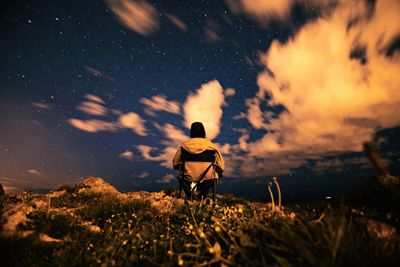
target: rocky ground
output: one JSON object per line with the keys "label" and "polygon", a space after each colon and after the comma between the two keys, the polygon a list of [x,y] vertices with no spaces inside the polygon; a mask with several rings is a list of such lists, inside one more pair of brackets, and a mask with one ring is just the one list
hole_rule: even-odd
{"label": "rocky ground", "polygon": [[23,192],[13,195],[4,194],[0,189],[0,257],[7,266],[125,266],[129,265],[148,266],[269,266],[336,266],[353,265],[374,266],[378,264],[386,266],[399,266],[400,237],[398,232],[399,214],[390,207],[379,208],[377,212],[343,204],[321,203],[285,207],[269,203],[255,202],[230,195],[218,196],[217,201],[211,204],[196,201],[189,202],[162,192],[147,192],[143,191],[122,193],[99,177],[86,177],[80,184],[63,186],[45,195]]}
{"label": "rocky ground", "polygon": [[[83,207],[66,208],[64,207],[55,207],[51,202],[61,197],[66,194],[68,189],[61,188],[44,195],[26,192],[21,192],[10,197],[4,194],[4,190],[2,195],[3,199],[2,222],[1,235],[5,236],[20,235],[25,237],[34,231],[19,231],[17,226],[28,222],[27,216],[36,210],[40,210],[48,212],[69,213]],[[105,195],[125,201],[138,200],[149,202],[151,206],[158,210],[161,214],[175,211],[183,205],[184,200],[166,195],[164,191],[158,192],[139,191],[135,192],[121,193],[108,183],[101,178],[97,177],[87,177],[79,184],[77,194],[88,194],[97,193]],[[90,222],[81,221],[83,225],[91,228]],[[97,227],[92,227],[95,232]],[[47,240],[55,241],[48,237]]]}

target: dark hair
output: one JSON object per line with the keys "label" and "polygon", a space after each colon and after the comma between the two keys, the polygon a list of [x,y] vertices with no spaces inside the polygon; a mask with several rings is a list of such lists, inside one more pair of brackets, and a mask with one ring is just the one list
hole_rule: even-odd
{"label": "dark hair", "polygon": [[193,123],[192,123],[190,131],[190,137],[193,138],[205,138],[206,136],[205,128],[201,122],[195,122]]}

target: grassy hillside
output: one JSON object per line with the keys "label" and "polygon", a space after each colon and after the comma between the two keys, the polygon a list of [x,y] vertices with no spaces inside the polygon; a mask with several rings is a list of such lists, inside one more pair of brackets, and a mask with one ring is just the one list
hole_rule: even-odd
{"label": "grassy hillside", "polygon": [[188,202],[168,196],[164,192],[154,193],[142,192],[120,193],[99,178],[88,178],[80,185],[62,187],[48,195],[23,194],[3,197],[2,234],[0,240],[0,255],[3,266],[175,266],[348,266],[400,266],[400,240],[398,231],[395,227],[398,214],[386,212],[379,219],[376,212],[349,207],[343,203],[336,206],[319,203],[315,206],[297,205],[272,209],[271,204],[255,202],[229,195],[221,196],[216,203],[209,205],[199,202]]}

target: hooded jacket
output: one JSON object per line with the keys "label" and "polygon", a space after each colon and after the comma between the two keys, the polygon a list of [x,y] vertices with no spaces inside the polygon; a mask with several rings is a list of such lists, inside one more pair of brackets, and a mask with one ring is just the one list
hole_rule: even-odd
{"label": "hooded jacket", "polygon": [[[218,147],[214,144],[208,139],[204,138],[191,138],[181,144],[176,153],[173,159],[173,165],[174,169],[180,169],[181,165],[181,154],[182,148],[188,152],[192,154],[199,154],[207,150],[211,150],[215,151],[215,162],[217,166],[217,171],[212,168],[208,171],[203,180],[218,178],[218,172],[221,176],[224,169],[224,161]],[[201,174],[211,163],[205,162],[185,162],[184,174],[185,178],[191,181],[196,181]]]}

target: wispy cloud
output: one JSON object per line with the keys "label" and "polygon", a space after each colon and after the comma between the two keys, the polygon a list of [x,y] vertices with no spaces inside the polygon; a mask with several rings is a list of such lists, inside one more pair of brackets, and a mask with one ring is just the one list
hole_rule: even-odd
{"label": "wispy cloud", "polygon": [[210,27],[204,27],[204,36],[206,41],[211,44],[219,42],[221,39],[217,31],[214,29]]}
{"label": "wispy cloud", "polygon": [[119,124],[115,122],[111,122],[93,119],[89,120],[82,120],[74,118],[72,118],[67,121],[71,124],[71,125],[80,130],[92,133],[94,133],[102,131],[117,132],[120,128]]}
{"label": "wispy cloud", "polygon": [[158,12],[154,6],[145,0],[106,0],[110,8],[117,16],[119,20],[123,25],[132,30],[140,34],[147,36],[155,32],[158,28]]}
{"label": "wispy cloud", "polygon": [[239,114],[232,117],[234,120],[238,120],[245,119],[247,117],[246,113],[242,112],[239,113]]}
{"label": "wispy cloud", "polygon": [[105,116],[107,113],[107,109],[103,106],[102,105],[95,102],[85,101],[83,102],[81,102],[77,107],[77,109],[85,113],[90,115],[101,116]]}
{"label": "wispy cloud", "polygon": [[80,103],[76,108],[86,114],[94,116],[105,116],[109,113],[119,116],[117,120],[110,121],[94,119],[84,120],[72,118],[67,121],[74,127],[83,131],[94,133],[102,131],[115,132],[119,131],[123,129],[130,129],[138,135],[143,136],[147,136],[147,131],[144,125],[146,121],[142,119],[140,115],[134,112],[123,113],[122,111],[118,111],[113,109],[109,110],[105,105],[104,100],[97,96],[92,94],[87,94],[83,97],[88,100]]}
{"label": "wispy cloud", "polygon": [[177,178],[172,174],[169,174],[165,175],[162,179],[158,180],[157,179],[157,183],[162,183],[164,184],[169,183],[175,180]]}
{"label": "wispy cloud", "polygon": [[122,127],[130,129],[137,134],[141,136],[145,136],[148,134],[144,125],[145,121],[137,113],[133,112],[129,112],[129,113],[124,114],[119,117],[119,121],[122,126]]}
{"label": "wispy cloud", "polygon": [[345,168],[367,168],[371,167],[371,165],[369,161],[368,161],[366,157],[353,157],[355,158],[351,158],[342,160],[336,158],[332,159],[323,159],[316,161],[313,165],[311,169],[315,172],[317,173],[336,172],[341,172],[345,170]]}
{"label": "wispy cloud", "polygon": [[156,111],[163,111],[176,114],[180,114],[181,110],[179,102],[175,101],[169,101],[166,96],[162,95],[156,95],[151,97],[151,99],[145,98],[140,98],[139,102],[145,105],[145,113],[149,115],[154,116]]}
{"label": "wispy cloud", "polygon": [[140,178],[145,178],[149,176],[150,174],[147,172],[144,171],[135,177]]}
{"label": "wispy cloud", "polygon": [[30,169],[26,171],[30,174],[37,175],[41,174],[38,170],[32,169]]}
{"label": "wispy cloud", "polygon": [[0,182],[2,185],[5,192],[6,193],[10,193],[22,191],[24,188],[23,183],[24,182],[19,179],[7,177],[0,177]]}
{"label": "wispy cloud", "polygon": [[162,144],[169,146],[176,146],[180,144],[182,142],[188,139],[188,137],[184,132],[173,125],[168,123],[164,125],[155,124],[155,127],[162,133],[165,140],[161,141],[161,145]]}
{"label": "wispy cloud", "polygon": [[250,16],[254,16],[257,19],[262,22],[268,21],[272,19],[282,19],[286,18],[289,14],[293,2],[295,1],[291,0],[268,1],[264,0],[226,0],[226,3],[233,13],[238,14],[242,13]]}
{"label": "wispy cloud", "polygon": [[[183,131],[177,128],[171,124],[167,124],[163,125],[155,124],[155,127],[160,131],[161,135],[159,144],[163,145],[163,148],[159,149],[155,147],[144,145],[139,145],[136,147],[137,149],[145,160],[156,161],[160,162],[160,166],[171,169],[172,165],[171,161],[175,154],[178,147],[181,143],[189,138],[183,133]],[[155,155],[150,154],[154,153]]]}
{"label": "wispy cloud", "polygon": [[176,16],[168,13],[165,13],[166,18],[174,25],[179,29],[184,32],[188,31],[188,27],[187,24],[180,19]]}
{"label": "wispy cloud", "polygon": [[37,102],[32,102],[31,104],[35,107],[40,109],[44,109],[49,110],[51,109],[51,106],[48,104]]}
{"label": "wispy cloud", "polygon": [[236,90],[232,88],[227,88],[224,92],[226,97],[234,96],[236,94]]}
{"label": "wispy cloud", "polygon": [[127,150],[125,151],[120,154],[120,157],[130,161],[132,161],[134,157],[134,155],[132,151]]}
{"label": "wispy cloud", "polygon": [[116,80],[114,78],[103,73],[99,70],[89,66],[84,65],[84,67],[88,73],[96,77],[103,78],[107,80],[112,82],[116,82]]}
{"label": "wispy cloud", "polygon": [[91,94],[88,94],[84,95],[84,98],[92,102],[96,102],[100,104],[105,104],[104,100],[98,96]]}

